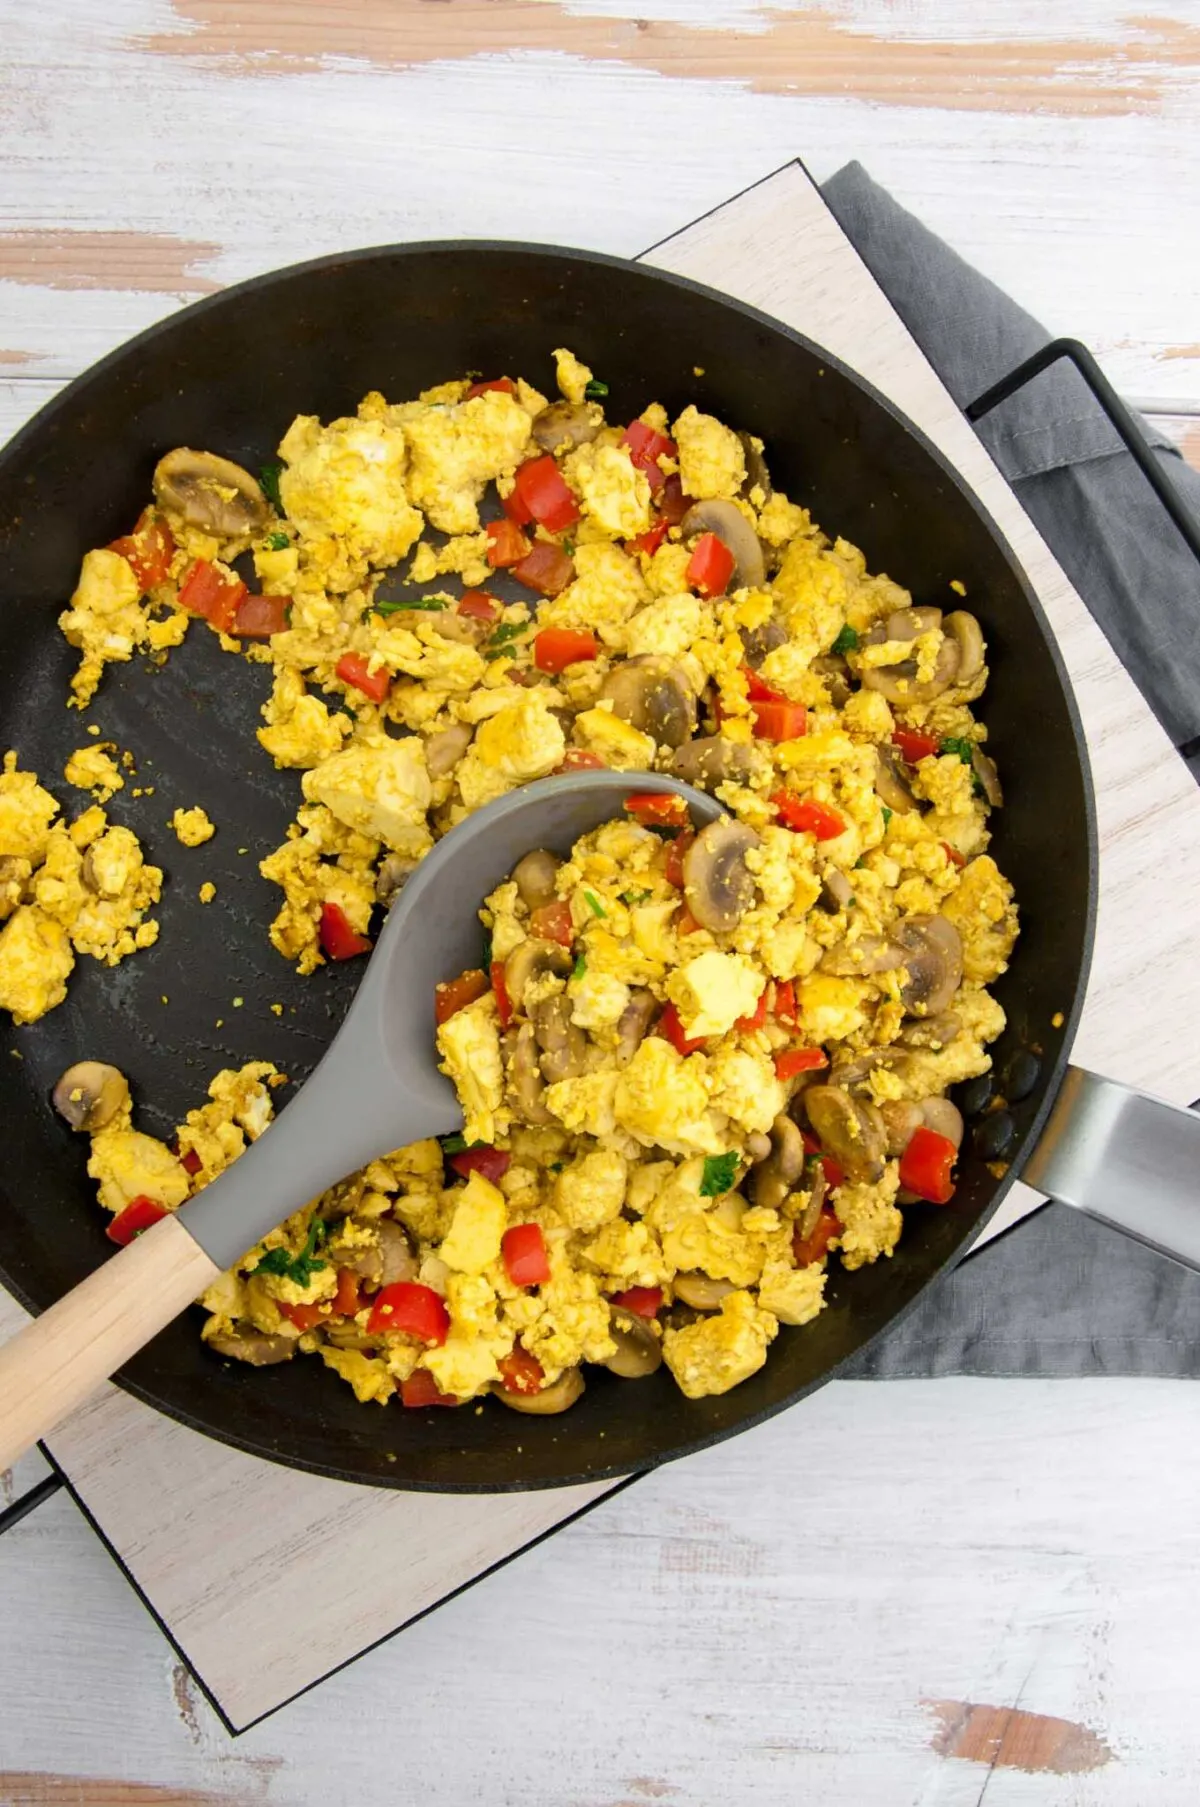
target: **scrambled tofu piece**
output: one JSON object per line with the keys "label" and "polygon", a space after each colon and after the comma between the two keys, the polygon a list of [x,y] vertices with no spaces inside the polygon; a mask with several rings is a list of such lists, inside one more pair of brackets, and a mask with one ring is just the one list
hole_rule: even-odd
{"label": "scrambled tofu piece", "polygon": [[712,416],[702,413],[690,404],[674,422],[673,436],[678,446],[679,472],[685,494],[697,500],[735,496],[745,480],[746,472],[744,449],[736,433]]}
{"label": "scrambled tofu piece", "polygon": [[383,737],[373,745],[359,742],[305,773],[301,787],[307,799],[324,804],[338,821],[361,834],[378,839],[394,852],[416,860],[432,845],[426,817],[432,794],[423,745],[417,737],[394,740]]}
{"label": "scrambled tofu piece", "polygon": [[63,774],[66,781],[76,788],[91,792],[101,804],[107,802],[115,792],[124,788],[125,780],[113,755],[116,750],[112,743],[95,742],[74,751],[68,760]]}
{"label": "scrambled tofu piece", "polygon": [[490,1143],[508,1127],[510,1118],[504,1104],[505,1079],[495,1001],[489,994],[458,1011],[439,1027],[436,1035],[441,1069],[452,1080],[463,1106],[467,1141]]}
{"label": "scrambled tofu piece", "polygon": [[215,826],[202,807],[197,806],[189,809],[178,807],[170,820],[170,825],[182,845],[191,848],[204,844],[216,833]]}
{"label": "scrambled tofu piece", "polygon": [[410,453],[408,488],[412,502],[425,512],[433,526],[450,535],[476,534],[480,526],[478,507],[487,481],[509,477],[522,458],[530,435],[530,417],[517,399],[502,392],[490,391],[461,402],[418,408],[407,416],[404,427]]}
{"label": "scrambled tofu piece", "polygon": [[526,691],[518,702],[508,705],[481,723],[469,749],[457,768],[456,777],[464,805],[469,810],[478,808],[521,784],[549,775],[562,761],[567,745],[561,724],[554,714],[542,688]]}
{"label": "scrambled tofu piece", "polygon": [[587,386],[594,379],[592,370],[565,347],[554,351],[557,387],[565,400],[576,406],[582,405],[586,398]]}
{"label": "scrambled tofu piece", "polygon": [[129,662],[136,650],[147,643],[149,628],[148,610],[142,606],[140,587],[127,559],[110,549],[90,550],[83,559],[79,583],[67,609],[59,616],[59,626],[69,644],[81,651],[82,661],[71,682],[73,703],[83,709],[94,695],[106,662]]}
{"label": "scrambled tofu piece", "polygon": [[1005,971],[1017,937],[1018,923],[1012,888],[989,855],[981,855],[966,865],[957,889],[943,906],[942,912],[958,928],[963,944],[964,976],[977,984],[988,984]]}
{"label": "scrambled tofu piece", "polygon": [[439,1255],[448,1267],[464,1274],[481,1275],[499,1258],[502,1238],[507,1222],[504,1197],[497,1187],[474,1171],[457,1200],[449,1229],[442,1240]]}
{"label": "scrambled tofu piece", "polygon": [[584,515],[606,533],[618,538],[631,539],[651,526],[651,493],[647,477],[631,463],[627,449],[593,440],[569,454],[564,463],[564,475],[580,499]]}
{"label": "scrambled tofu piece", "polygon": [[[77,952],[87,954],[111,967],[137,950],[152,945],[159,935],[159,924],[145,914],[161,895],[163,875],[159,868],[145,862],[141,847],[133,832],[121,826],[106,827],[81,851],[71,832],[59,826],[50,833],[45,862],[32,880],[34,898],[40,910],[55,919],[67,931]],[[96,810],[102,825],[104,812]]]}
{"label": "scrambled tofu piece", "polygon": [[0,1007],[9,1011],[16,1025],[35,1021],[64,1001],[75,958],[68,935],[58,922],[33,905],[18,907],[0,930]]}
{"label": "scrambled tofu piece", "polygon": [[619,1217],[626,1193],[628,1165],[624,1157],[614,1149],[598,1148],[585,1154],[557,1175],[551,1199],[562,1221],[573,1230],[584,1232],[595,1231]]}
{"label": "scrambled tofu piece", "polygon": [[775,1316],[759,1308],[749,1292],[737,1289],[722,1300],[719,1313],[679,1330],[667,1329],[663,1339],[663,1358],[684,1395],[692,1399],[725,1393],[763,1367],[769,1345],[778,1331]]}
{"label": "scrambled tofu piece", "polygon": [[668,981],[668,996],[677,1006],[686,1036],[690,1039],[724,1036],[739,1019],[753,1016],[767,980],[745,956],[710,950],[679,966]]}
{"label": "scrambled tofu piece", "polygon": [[323,427],[315,416],[298,416],[278,448],[286,464],[278,483],[286,514],[304,537],[343,539],[352,555],[377,566],[393,565],[405,556],[420,537],[423,521],[405,490],[408,448],[404,430],[380,421],[344,418]]}
{"label": "scrambled tofu piece", "polygon": [[708,1096],[704,1081],[705,1064],[702,1056],[681,1057],[665,1040],[652,1036],[641,1043],[628,1066],[617,1077],[614,1099],[615,1117],[620,1126],[645,1146],[659,1146],[673,1153],[722,1152],[720,1136],[708,1115]]}
{"label": "scrambled tofu piece", "polygon": [[332,714],[321,700],[307,692],[303,677],[297,672],[286,668],[277,672],[272,696],[262,708],[268,727],[256,731],[259,742],[280,767],[311,768],[329,759],[341,749],[344,740],[351,731],[351,724],[344,716]]}
{"label": "scrambled tofu piece", "polygon": [[189,1175],[181,1163],[166,1145],[156,1138],[133,1129],[124,1121],[97,1131],[92,1137],[88,1169],[89,1175],[98,1182],[98,1197],[101,1205],[114,1214],[121,1211],[136,1197],[147,1196],[171,1210],[178,1208],[190,1192]]}
{"label": "scrambled tofu piece", "polygon": [[50,826],[59,809],[57,801],[41,786],[33,773],[17,770],[17,753],[11,751],[5,754],[0,779],[0,860],[17,859],[28,861],[31,867],[40,864],[45,856]]}

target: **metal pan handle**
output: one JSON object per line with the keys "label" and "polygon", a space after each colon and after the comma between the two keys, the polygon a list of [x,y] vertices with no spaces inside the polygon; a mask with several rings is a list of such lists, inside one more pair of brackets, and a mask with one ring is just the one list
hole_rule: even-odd
{"label": "metal pan handle", "polygon": [[1021,1177],[1034,1187],[1200,1272],[1200,1115],[1075,1066],[1068,1068],[1053,1110],[1037,1144],[1023,1166]]}

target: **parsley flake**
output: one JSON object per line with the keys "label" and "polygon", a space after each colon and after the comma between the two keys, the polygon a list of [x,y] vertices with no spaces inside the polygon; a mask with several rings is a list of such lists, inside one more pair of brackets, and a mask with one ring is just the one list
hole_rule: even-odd
{"label": "parsley flake", "polygon": [[860,636],[854,628],[847,624],[841,629],[831,647],[831,653],[835,655],[843,655],[849,652],[858,650],[860,643]]}
{"label": "parsley flake", "polygon": [[653,895],[649,889],[631,889],[620,894],[620,899],[628,908],[643,903]]}
{"label": "parsley flake", "polygon": [[597,919],[606,919],[606,911],[598,898],[589,890],[585,890],[583,894],[589,908]]}
{"label": "parsley flake", "polygon": [[448,601],[446,597],[430,596],[417,599],[391,599],[374,601],[367,612],[387,617],[402,612],[444,612],[448,605]]}
{"label": "parsley flake", "polygon": [[882,813],[883,823],[885,831],[889,825],[894,813],[891,808],[882,805]]}
{"label": "parsley flake", "polygon": [[290,548],[290,541],[288,535],[280,530],[270,533],[267,544],[269,550],[278,551]]}
{"label": "parsley flake", "polygon": [[571,976],[572,980],[581,980],[584,976],[587,970],[587,964],[585,955],[580,953],[577,957],[573,966]]}
{"label": "parsley flake", "polygon": [[734,1185],[739,1164],[739,1157],[736,1151],[730,1151],[721,1155],[705,1157],[699,1193],[705,1197],[719,1197],[730,1191]]}
{"label": "parsley flake", "polygon": [[966,738],[949,736],[942,739],[939,746],[939,753],[944,756],[955,755],[965,764],[972,764],[973,743]]}
{"label": "parsley flake", "polygon": [[276,511],[281,515],[285,512],[280,493],[279,482],[283,467],[282,463],[275,462],[262,465],[259,475],[260,487]]}
{"label": "parsley flake", "polygon": [[596,379],[591,379],[586,384],[584,390],[585,399],[594,401],[606,399],[609,394],[609,386],[606,382]]}
{"label": "parsley flake", "polygon": [[329,1265],[315,1253],[326,1239],[327,1231],[324,1221],[315,1216],[310,1222],[305,1242],[301,1250],[294,1255],[284,1247],[273,1248],[265,1253],[259,1262],[257,1271],[261,1271],[294,1281],[298,1286],[306,1287],[310,1284],[313,1273]]}
{"label": "parsley flake", "polygon": [[469,1146],[464,1136],[458,1132],[439,1138],[439,1142],[444,1156],[463,1152]]}

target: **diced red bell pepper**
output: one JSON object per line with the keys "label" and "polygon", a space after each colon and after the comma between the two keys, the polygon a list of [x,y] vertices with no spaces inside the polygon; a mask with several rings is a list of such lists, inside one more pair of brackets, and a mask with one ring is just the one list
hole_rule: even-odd
{"label": "diced red bell pepper", "polygon": [[573,770],[590,769],[607,769],[607,762],[599,755],[589,750],[571,747],[567,749],[560,765],[555,772],[559,774]]}
{"label": "diced red bell pepper", "polygon": [[665,478],[657,460],[667,456],[677,457],[676,443],[639,419],[630,423],[620,443],[628,450],[631,462],[646,475],[652,490],[658,490],[663,484]]}
{"label": "diced red bell pepper", "polygon": [[589,632],[566,628],[545,628],[536,635],[533,644],[534,665],[542,672],[557,674],[572,664],[593,660],[600,654],[600,644],[594,635]]}
{"label": "diced red bell pepper", "polygon": [[460,1010],[484,995],[489,988],[489,980],[481,969],[469,969],[451,981],[438,983],[435,987],[435,1021],[440,1026]]}
{"label": "diced red bell pepper", "polygon": [[668,844],[664,868],[664,874],[668,882],[680,889],[684,886],[684,858],[695,839],[695,834],[690,828],[682,831]]}
{"label": "diced red bell pepper", "polygon": [[674,925],[678,936],[690,935],[699,931],[702,926],[695,917],[690,908],[685,902],[681,906]]}
{"label": "diced red bell pepper", "polygon": [[336,675],[345,683],[357,689],[375,703],[382,703],[390,691],[392,679],[390,672],[382,665],[371,671],[367,657],[353,653],[346,653],[339,659],[335,668]]}
{"label": "diced red bell pepper", "polygon": [[734,555],[716,534],[710,532],[702,535],[696,543],[686,570],[686,581],[704,596],[709,597],[723,594],[736,563]]}
{"label": "diced red bell pepper", "polygon": [[490,977],[492,989],[496,999],[500,1029],[507,1029],[512,1021],[513,1009],[507,990],[505,980],[505,963],[501,961],[492,961],[490,969]]}
{"label": "diced red bell pepper", "polygon": [[526,553],[513,563],[512,574],[519,582],[545,596],[556,596],[575,578],[575,566],[573,561],[561,547],[549,541],[538,541],[530,550],[526,541]]}
{"label": "diced red bell pepper", "polygon": [[180,589],[179,603],[187,612],[206,618],[216,630],[227,633],[232,629],[239,607],[248,593],[246,585],[239,579],[228,580],[210,561],[196,560]]}
{"label": "diced red bell pepper", "polygon": [[274,1301],[280,1313],[298,1328],[302,1332],[308,1332],[318,1324],[329,1320],[334,1314],[330,1302],[292,1304],[281,1300]]}
{"label": "diced red bell pepper", "polygon": [[546,454],[527,461],[518,468],[515,475],[515,488],[534,520],[551,532],[562,532],[578,521],[580,514],[578,503],[563,477],[553,456]]}
{"label": "diced red bell pepper", "polygon": [[661,1288],[656,1286],[635,1286],[610,1296],[610,1304],[616,1308],[644,1318],[651,1319],[655,1317],[662,1306],[663,1292]]}
{"label": "diced red bell pepper", "polygon": [[680,476],[676,473],[671,473],[665,480],[661,490],[655,496],[656,507],[669,526],[678,526],[693,505],[692,499],[684,493]]}
{"label": "diced red bell pepper", "polygon": [[746,683],[747,697],[752,702],[787,702],[791,700],[786,695],[765,682],[753,668],[744,664],[740,669]]}
{"label": "diced red bell pepper", "polygon": [[950,862],[959,869],[965,867],[966,861],[964,855],[944,840],[941,844]]}
{"label": "diced red bell pepper", "polygon": [[139,1235],[168,1214],[167,1207],[146,1195],[138,1195],[116,1214],[106,1228],[108,1238],[119,1245],[126,1246]]}
{"label": "diced red bell pepper", "polygon": [[922,1125],[914,1133],[900,1159],[899,1178],[901,1187],[934,1204],[946,1204],[952,1197],[956,1188],[950,1172],[957,1158],[958,1150],[952,1141]]}
{"label": "diced red bell pepper", "polygon": [[483,590],[471,590],[465,592],[459,602],[457,612],[462,616],[488,623],[495,621],[499,614],[501,605],[495,597]]}
{"label": "diced red bell pepper", "polygon": [[513,488],[507,495],[501,498],[501,507],[508,520],[519,527],[530,526],[533,517],[524,500],[517,489]]}
{"label": "diced red bell pepper", "polygon": [[794,1048],[781,1051],[775,1058],[775,1071],[778,1078],[785,1081],[803,1072],[825,1068],[829,1064],[827,1055],[821,1048]]}
{"label": "diced red bell pepper", "polygon": [[501,1247],[503,1261],[510,1281],[517,1286],[544,1285],[550,1278],[550,1267],[542,1229],[537,1223],[522,1223],[512,1227],[503,1234]]}
{"label": "diced red bell pepper", "polygon": [[287,629],[290,600],[287,596],[247,594],[238,607],[231,632],[237,637],[264,640]]}
{"label": "diced red bell pepper", "polygon": [[651,557],[656,552],[668,533],[670,524],[665,518],[660,518],[647,530],[626,543],[626,550],[631,556],[642,552]]}
{"label": "diced red bell pepper", "polygon": [[156,518],[148,509],[140,517],[132,534],[118,539],[112,543],[109,549],[123,556],[131,566],[143,595],[167,579],[176,549],[174,539],[166,523]]}
{"label": "diced red bell pepper", "polygon": [[487,1145],[476,1148],[469,1148],[448,1157],[448,1164],[460,1177],[468,1178],[472,1172],[477,1174],[495,1185],[506,1172],[511,1164],[511,1154]]}
{"label": "diced red bell pepper", "polygon": [[522,1394],[534,1394],[541,1391],[545,1381],[545,1373],[540,1362],[519,1343],[515,1343],[512,1350],[498,1361],[503,1386],[507,1391]]}
{"label": "diced red bell pepper", "polygon": [[668,1002],[659,1020],[658,1028],[675,1049],[682,1056],[687,1056],[704,1046],[704,1038],[687,1038],[677,1007],[673,1002]]}
{"label": "diced red bell pepper", "polygon": [[554,941],[565,947],[570,947],[576,934],[569,904],[562,898],[532,910],[530,924],[533,934],[540,939]]}
{"label": "diced red bell pepper", "polygon": [[802,799],[787,791],[781,790],[771,794],[771,801],[775,806],[783,823],[795,832],[811,832],[819,842],[836,838],[845,832],[847,824],[842,815],[834,809],[814,800]]}
{"label": "diced red bell pepper", "polygon": [[485,525],[489,543],[486,554],[487,563],[493,568],[514,567],[530,553],[531,543],[518,524],[507,517],[501,520],[489,521]]}
{"label": "diced red bell pepper", "polygon": [[818,1155],[821,1160],[828,1186],[832,1191],[844,1184],[846,1176],[840,1164],[831,1156],[822,1150],[819,1140],[808,1131],[803,1131],[803,1142],[806,1155]]}
{"label": "diced red bell pepper", "polygon": [[201,1170],[203,1164],[200,1156],[194,1148],[184,1151],[179,1155],[180,1163],[188,1174],[193,1177]]}
{"label": "diced red bell pepper", "polygon": [[843,1226],[832,1209],[826,1205],[822,1211],[814,1228],[806,1238],[801,1235],[799,1224],[794,1228],[792,1246],[793,1258],[797,1267],[806,1268],[825,1256],[830,1242],[843,1233]]}
{"label": "diced red bell pepper", "polygon": [[892,743],[897,746],[906,762],[914,765],[923,758],[936,754],[940,743],[936,737],[901,726],[894,729],[891,737]]}
{"label": "diced red bell pepper", "polygon": [[770,999],[770,984],[764,984],[754,1011],[748,1015],[739,1018],[735,1023],[735,1029],[742,1033],[753,1033],[765,1026]]}
{"label": "diced red bell pepper", "polygon": [[341,961],[371,952],[372,942],[366,937],[354,931],[341,906],[335,902],[327,902],[322,906],[319,931],[320,945],[326,956],[333,961]]}
{"label": "diced red bell pepper", "polygon": [[344,1317],[353,1317],[362,1307],[358,1275],[348,1268],[342,1268],[337,1271],[337,1288],[334,1300],[334,1310],[337,1315]]}
{"label": "diced red bell pepper", "polygon": [[438,1346],[445,1342],[449,1329],[449,1315],[444,1301],[432,1288],[416,1282],[396,1282],[385,1287],[375,1296],[367,1328],[372,1335],[387,1331],[400,1331],[420,1338],[428,1344]]}
{"label": "diced red bell pepper", "polygon": [[797,1019],[797,1008],[794,982],[789,980],[775,982],[774,993],[773,1013],[778,1021],[786,1026],[794,1026]]}
{"label": "diced red bell pepper", "polygon": [[501,392],[510,395],[515,395],[515,385],[512,379],[506,377],[477,382],[472,384],[468,390],[464,399],[468,401],[488,392]]}
{"label": "diced red bell pepper", "polygon": [[420,1408],[433,1406],[454,1407],[460,1404],[459,1397],[441,1392],[432,1374],[426,1369],[417,1368],[401,1382],[399,1388],[402,1405],[407,1408]]}
{"label": "diced red bell pepper", "polygon": [[780,742],[804,736],[807,730],[807,710],[803,704],[794,702],[775,702],[767,701],[750,704],[755,722],[754,733],[756,737],[775,742]]}
{"label": "diced red bell pepper", "polygon": [[667,826],[686,827],[691,825],[686,799],[675,792],[630,793],[624,800],[624,809],[639,822],[648,826]]}

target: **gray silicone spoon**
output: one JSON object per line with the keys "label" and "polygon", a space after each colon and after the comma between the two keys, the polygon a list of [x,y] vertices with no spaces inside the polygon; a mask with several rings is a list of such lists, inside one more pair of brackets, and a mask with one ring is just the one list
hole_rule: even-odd
{"label": "gray silicone spoon", "polygon": [[446,836],[418,867],[389,914],[345,1020],[327,1052],[294,1100],[225,1174],[122,1250],[0,1349],[0,1470],[6,1467],[73,1409],[247,1250],[298,1208],[365,1163],[410,1142],[461,1128],[462,1116],[452,1085],[436,1070],[434,984],[480,962],[479,904],[527,851],[540,846],[564,855],[580,835],[621,814],[624,798],[635,792],[673,792],[685,798],[697,827],[724,813],[713,799],[673,779],[649,774],[584,771],[529,785],[480,810]]}

